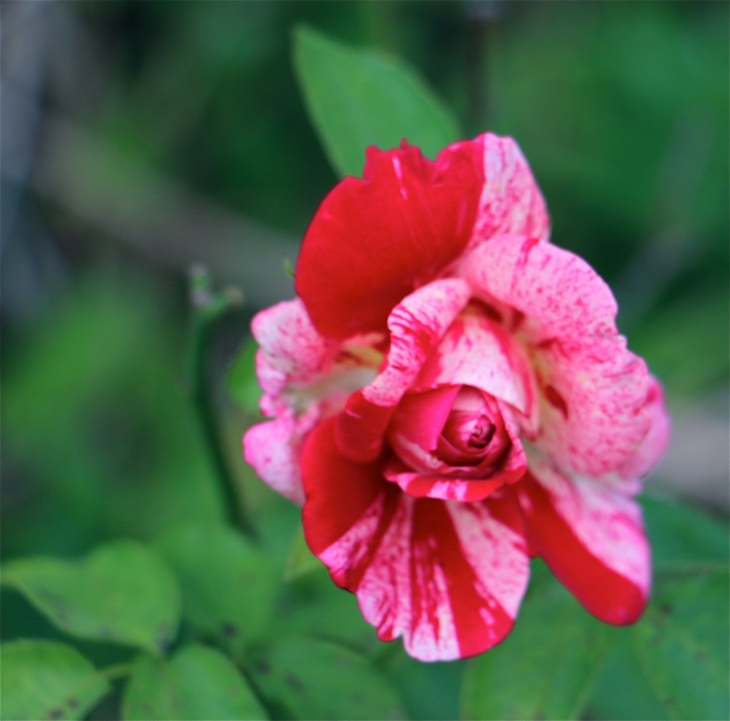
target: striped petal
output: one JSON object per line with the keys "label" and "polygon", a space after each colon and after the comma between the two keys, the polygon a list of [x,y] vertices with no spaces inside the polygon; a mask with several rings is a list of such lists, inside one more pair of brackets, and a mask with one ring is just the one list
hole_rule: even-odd
{"label": "striped petal", "polygon": [[619,625],[629,624],[638,620],[648,600],[651,582],[650,548],[644,531],[640,506],[632,499],[608,489],[592,479],[565,476],[546,460],[530,458],[530,471],[513,487],[524,515],[526,532],[532,548],[541,556],[559,579],[577,598],[587,610],[604,622]]}
{"label": "striped petal", "polygon": [[407,653],[423,661],[449,660],[478,654],[501,641],[511,629],[528,581],[529,565],[525,541],[514,525],[514,513],[507,498],[472,504],[413,498],[382,478],[382,460],[367,464],[353,463],[340,454],[335,443],[333,421],[327,421],[315,429],[306,444],[302,460],[303,476],[307,500],[303,512],[305,535],[312,551],[328,566],[335,583],[356,593],[364,618],[377,627],[380,639],[389,640],[402,636]]}

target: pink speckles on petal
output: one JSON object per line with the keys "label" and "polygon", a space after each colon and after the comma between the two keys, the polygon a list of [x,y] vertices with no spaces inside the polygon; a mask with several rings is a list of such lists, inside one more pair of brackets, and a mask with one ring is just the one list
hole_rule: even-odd
{"label": "pink speckles on petal", "polygon": [[[643,411],[651,382],[644,362],[630,352],[615,326],[616,304],[609,288],[586,262],[569,252],[547,243],[538,243],[516,236],[502,236],[480,246],[463,258],[458,271],[472,286],[477,296],[500,307],[516,310],[523,318],[514,333],[529,355],[540,389],[539,427],[527,430],[528,436],[558,464],[569,471],[595,476],[630,467],[628,460],[639,447],[653,422],[651,416],[665,413],[657,406],[652,414]],[[647,451],[659,453],[660,442]]]}
{"label": "pink speckles on petal", "polygon": [[300,299],[280,303],[257,314],[252,322],[252,334],[261,347],[257,359],[257,370],[259,381],[265,393],[271,396],[278,395],[288,383],[304,383],[326,370],[333,361],[338,349],[338,344],[324,338],[316,331]]}
{"label": "pink speckles on petal", "polygon": [[547,240],[550,232],[550,221],[544,200],[528,164],[516,142],[510,137],[502,138],[487,132],[475,141],[481,142],[483,147],[484,181],[474,228],[470,242],[470,247],[501,234],[509,233],[522,235],[541,240]]}
{"label": "pink speckles on petal", "polygon": [[469,307],[452,324],[436,349],[427,360],[413,386],[416,391],[425,390],[443,385],[467,385],[482,389],[493,396],[507,402],[527,415],[533,414],[536,401],[535,382],[524,350],[501,325],[488,317],[478,305]]}
{"label": "pink speckles on petal", "polygon": [[670,419],[665,410],[663,389],[661,385],[655,378],[651,377],[651,383],[643,405],[640,412],[649,422],[649,430],[633,453],[629,457],[617,470],[620,476],[629,479],[644,477],[658,461],[668,444],[670,432]]}
{"label": "pink speckles on petal", "polygon": [[243,437],[244,458],[256,471],[260,478],[275,490],[299,505],[303,505],[304,499],[300,467],[300,461],[304,440],[315,419],[311,416],[295,419],[292,414],[287,414],[275,420],[255,425]]}
{"label": "pink speckles on petal", "polygon": [[470,282],[476,296],[488,302],[496,300],[508,307],[518,310],[525,318],[517,331],[531,344],[544,344],[556,339],[568,350],[581,343],[604,334],[616,336],[615,320],[617,306],[609,287],[585,261],[570,252],[548,243],[535,243],[533,239],[524,236],[502,235],[462,256],[456,273]]}
{"label": "pink speckles on petal", "polygon": [[363,389],[363,396],[372,403],[382,406],[393,406],[398,402],[418,374],[426,358],[440,340],[454,319],[467,303],[471,295],[471,289],[465,281],[455,278],[433,282],[415,291],[394,308],[388,319],[388,326],[391,333],[391,345],[385,368],[371,384]]}

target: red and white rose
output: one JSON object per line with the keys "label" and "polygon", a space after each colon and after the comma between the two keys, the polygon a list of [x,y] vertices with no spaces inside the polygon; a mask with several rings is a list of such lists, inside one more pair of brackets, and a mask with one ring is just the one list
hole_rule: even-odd
{"label": "red and white rose", "polygon": [[251,327],[258,343],[257,372],[264,394],[261,410],[274,420],[252,427],[244,437],[245,458],[268,484],[303,507],[304,532],[310,548],[326,564],[335,583],[357,594],[362,613],[385,641],[402,636],[408,653],[421,660],[447,660],[480,653],[502,640],[511,629],[528,582],[530,556],[540,556],[591,613],[607,623],[628,624],[640,617],[650,590],[650,554],[635,493],[666,445],[669,424],[660,386],[615,327],[616,303],[607,285],[581,258],[548,242],[549,220],[541,193],[515,141],[488,134],[446,148],[433,163],[408,144],[388,152],[369,148],[363,179],[346,178],[324,199],[305,236],[296,272],[297,298],[258,313]]}

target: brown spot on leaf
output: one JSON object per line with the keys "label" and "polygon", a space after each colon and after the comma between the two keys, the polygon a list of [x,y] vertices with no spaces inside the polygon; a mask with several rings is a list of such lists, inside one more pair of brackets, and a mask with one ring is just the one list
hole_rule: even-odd
{"label": "brown spot on leaf", "polygon": [[229,622],[225,622],[221,624],[220,631],[223,636],[228,639],[232,639],[238,634],[238,630],[235,624]]}
{"label": "brown spot on leaf", "polygon": [[257,661],[255,665],[256,671],[262,674],[269,674],[271,671],[271,666],[267,661],[262,659],[262,660]]}
{"label": "brown spot on leaf", "polygon": [[64,712],[62,708],[53,708],[49,713],[49,718],[52,719],[59,719],[63,717],[64,716]]}
{"label": "brown spot on leaf", "polygon": [[78,699],[72,697],[67,700],[66,703],[69,708],[74,709],[78,707],[79,703]]}
{"label": "brown spot on leaf", "polygon": [[156,643],[159,649],[163,652],[167,651],[171,644],[172,640],[172,629],[167,625],[160,625],[157,630],[157,634]]}
{"label": "brown spot on leaf", "polygon": [[285,682],[287,686],[296,692],[301,693],[304,691],[304,686],[299,678],[292,673],[288,673],[285,677]]}
{"label": "brown spot on leaf", "polygon": [[101,637],[107,639],[112,639],[115,637],[115,633],[113,629],[106,625],[101,625],[98,630]]}

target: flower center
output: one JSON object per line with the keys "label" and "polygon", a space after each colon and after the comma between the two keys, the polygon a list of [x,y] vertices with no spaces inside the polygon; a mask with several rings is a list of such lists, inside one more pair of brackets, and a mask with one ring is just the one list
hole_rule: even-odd
{"label": "flower center", "polygon": [[499,452],[498,446],[502,447],[505,442],[500,411],[495,401],[484,393],[472,387],[464,386],[460,390],[454,401],[453,405],[439,438],[436,453],[441,460],[451,465],[460,466],[474,466],[479,464],[494,450]]}
{"label": "flower center", "polygon": [[442,432],[442,436],[455,447],[466,451],[477,450],[483,450],[490,443],[495,431],[495,427],[483,410],[476,415],[472,411],[452,410]]}

